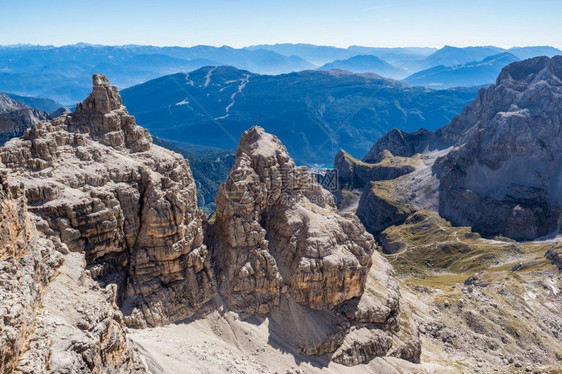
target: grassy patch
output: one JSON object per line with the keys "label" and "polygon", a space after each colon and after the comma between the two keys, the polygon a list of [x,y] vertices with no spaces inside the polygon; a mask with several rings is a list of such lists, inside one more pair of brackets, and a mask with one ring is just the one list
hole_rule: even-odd
{"label": "grassy patch", "polygon": [[518,243],[508,239],[496,240],[487,240],[472,232],[469,227],[455,227],[435,213],[424,211],[420,211],[410,216],[403,225],[388,227],[382,234],[388,243],[399,243],[403,249],[397,253],[387,256],[395,267],[398,273],[404,276],[412,275],[423,279],[434,278],[435,284],[444,281],[448,283],[447,278],[463,278],[484,270],[491,272],[507,272],[515,265],[523,261],[523,268],[518,273],[538,271],[550,266],[544,255],[550,244],[529,242],[525,243]]}

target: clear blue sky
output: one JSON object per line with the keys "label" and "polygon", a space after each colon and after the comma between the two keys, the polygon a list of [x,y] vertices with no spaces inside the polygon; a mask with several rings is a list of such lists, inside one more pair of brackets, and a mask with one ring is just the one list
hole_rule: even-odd
{"label": "clear blue sky", "polygon": [[243,46],[265,43],[298,42],[342,46],[354,45],[377,46],[442,46],[495,45],[503,47],[533,45],[551,45],[562,48],[562,1],[556,0],[521,1],[517,0],[361,0],[357,1],[313,0],[261,0],[200,0],[196,1],[164,0],[88,0],[68,0],[56,1],[34,0],[0,0],[0,44],[28,43],[61,45],[82,42],[104,44],[142,44],[191,46],[196,44]]}

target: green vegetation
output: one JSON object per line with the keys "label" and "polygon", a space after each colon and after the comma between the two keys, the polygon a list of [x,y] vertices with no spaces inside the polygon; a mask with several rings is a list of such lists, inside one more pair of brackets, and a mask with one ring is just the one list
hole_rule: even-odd
{"label": "green vegetation", "polygon": [[411,157],[394,156],[388,150],[384,150],[384,158],[379,162],[372,165],[376,167],[387,168],[398,168],[411,167],[412,169],[419,165],[419,164],[423,158],[422,154],[417,154]]}
{"label": "green vegetation", "polygon": [[385,180],[383,181],[379,181],[371,182],[371,191],[374,196],[388,204],[390,206],[396,209],[396,215],[407,215],[412,213],[408,206],[401,200],[404,200],[394,194],[395,190],[393,183],[394,180]]}
{"label": "green vegetation", "polygon": [[[479,234],[471,232],[470,227],[455,227],[435,213],[424,211],[419,211],[410,216],[403,225],[388,227],[381,235],[389,245],[400,246],[401,250],[388,257],[400,275],[422,279],[428,282],[432,286],[441,284],[446,285],[461,283],[470,276],[481,271],[494,272],[507,272],[523,258],[527,259],[524,268],[518,272],[537,271],[551,264],[543,257],[550,244],[529,242],[525,243],[518,243],[506,238],[496,238],[496,240],[488,240],[481,238]],[[516,276],[512,271],[509,275]]]}
{"label": "green vegetation", "polygon": [[[519,372],[527,369],[540,372],[561,372],[560,360],[558,352],[562,352],[562,344],[551,322],[557,320],[560,313],[555,301],[560,280],[559,270],[545,258],[545,252],[555,244],[546,242],[517,242],[507,238],[497,237],[492,240],[483,239],[467,227],[455,227],[435,213],[421,210],[408,217],[404,224],[390,227],[381,233],[381,242],[399,249],[396,253],[385,256],[393,264],[400,281],[403,293],[409,299],[408,307],[420,315],[443,326],[443,334],[432,332],[423,335],[422,360],[432,360],[446,366],[469,372],[477,365],[485,361],[493,362],[499,356],[503,357],[500,373]],[[444,354],[451,345],[456,349],[457,355]],[[541,355],[527,355],[531,349]],[[489,369],[483,363],[483,372]],[[459,359],[459,352],[463,353],[463,358]],[[464,282],[471,278],[470,285]],[[515,367],[514,362],[523,366]]]}

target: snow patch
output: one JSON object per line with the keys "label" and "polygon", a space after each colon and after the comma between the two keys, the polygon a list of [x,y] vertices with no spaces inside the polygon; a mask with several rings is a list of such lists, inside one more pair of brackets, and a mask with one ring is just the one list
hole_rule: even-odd
{"label": "snow patch", "polygon": [[205,82],[203,86],[203,87],[207,88],[211,81],[211,78],[212,74],[217,67],[215,67],[208,71],[208,72],[205,78]]}
{"label": "snow patch", "polygon": [[176,106],[187,105],[189,104],[189,102],[188,98],[185,98],[185,99],[179,102],[178,102],[175,104]]}
{"label": "snow patch", "polygon": [[236,92],[233,93],[230,98],[231,99],[231,103],[225,108],[225,115],[215,118],[215,120],[224,119],[228,117],[229,116],[229,112],[232,107],[235,103],[235,99],[236,95],[240,94],[246,85],[249,81],[250,75],[246,74],[242,80],[241,80]]}

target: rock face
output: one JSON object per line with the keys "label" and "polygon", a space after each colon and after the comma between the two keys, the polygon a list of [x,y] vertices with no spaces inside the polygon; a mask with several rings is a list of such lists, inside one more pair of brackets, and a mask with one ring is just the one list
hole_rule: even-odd
{"label": "rock face", "polygon": [[330,309],[344,301],[362,295],[375,244],[373,238],[363,230],[358,220],[350,215],[342,216],[337,212],[331,195],[318,184],[305,168],[297,167],[280,141],[257,126],[243,133],[237,152],[235,164],[226,183],[220,188],[216,200],[217,208],[213,239],[218,246],[216,253],[222,292],[235,309],[251,313],[265,313],[278,303],[281,293],[287,291],[294,300],[315,309]]}
{"label": "rock face", "polygon": [[487,235],[503,234],[516,239],[528,240],[543,236],[558,230],[562,209],[562,171],[561,167],[562,133],[562,55],[551,58],[541,57],[512,64],[503,69],[495,85],[480,92],[476,100],[460,115],[437,134],[445,139],[459,145],[436,163],[435,169],[440,179],[439,213],[457,225],[470,225],[477,231]]}
{"label": "rock face", "polygon": [[40,237],[28,213],[23,189],[21,185],[10,180],[6,173],[2,172],[0,176],[0,297],[2,301],[0,308],[0,372],[5,373],[13,371],[18,360],[25,349],[34,323],[36,313],[39,308],[43,291],[47,284],[53,277],[57,268],[60,264],[60,260],[53,248],[53,243]]}
{"label": "rock face", "polygon": [[21,355],[15,373],[22,374],[31,374],[44,372],[93,373],[147,373],[146,369],[140,360],[138,353],[127,337],[122,314],[115,305],[116,287],[112,284],[102,289],[84,270],[84,255],[77,253],[69,253],[64,256],[64,263],[59,269],[60,274],[47,286],[42,297],[39,315],[35,318],[29,340],[29,349]]}
{"label": "rock face", "polygon": [[[0,294],[2,301],[0,313],[0,373],[30,374],[44,372],[96,373],[101,372],[114,373],[119,372],[146,373],[125,334],[122,314],[115,306],[115,291],[111,286],[102,291],[94,280],[83,275],[83,263],[79,262],[74,268],[74,274],[64,271],[71,263],[69,255],[62,257],[60,251],[66,250],[60,241],[47,238],[35,228],[46,225],[45,221],[28,211],[23,185],[12,180],[3,170],[0,176]],[[78,314],[82,318],[71,318]]]}
{"label": "rock face", "polygon": [[368,163],[376,163],[382,161],[385,157],[384,151],[389,151],[393,156],[409,157],[414,155],[417,153],[422,153],[428,145],[431,142],[435,139],[435,135],[432,131],[426,130],[422,128],[412,133],[408,133],[401,130],[395,129],[392,130],[383,136],[376,142],[363,159],[363,162]]}
{"label": "rock face", "polygon": [[126,325],[139,328],[178,322],[214,306],[244,317],[268,318],[287,342],[307,355],[329,355],[334,362],[353,366],[380,356],[393,356],[419,363],[420,339],[400,306],[400,292],[391,265],[376,251],[376,243],[354,214],[338,212],[331,194],[320,186],[305,167],[297,167],[280,141],[257,126],[243,133],[229,178],[220,188],[216,201],[217,209],[214,223],[209,223],[197,207],[195,186],[187,159],[152,144],[150,135],[128,114],[115,87],[102,75],[93,75],[93,92],[71,113],[40,123],[0,148],[0,295],[9,301],[0,306],[0,371],[22,373],[51,372],[110,373],[147,371],[126,335]]}
{"label": "rock face", "polygon": [[552,262],[553,264],[557,266],[559,270],[562,270],[562,245],[558,245],[546,251],[546,258]]}
{"label": "rock face", "polygon": [[368,231],[376,236],[386,228],[393,225],[401,224],[412,214],[414,210],[403,197],[395,191],[394,181],[384,180],[371,182],[369,186],[363,191],[358,204],[357,215]]}
{"label": "rock face", "polygon": [[408,207],[406,195],[401,191],[396,191],[392,181],[411,173],[423,163],[423,158],[419,154],[412,157],[394,156],[390,151],[385,149],[378,156],[376,162],[372,164],[355,159],[342,150],[336,155],[334,166],[338,171],[339,183],[340,188],[363,190],[357,206],[356,214],[367,229],[372,234],[377,235],[388,226],[401,223],[412,213],[412,208]]}
{"label": "rock face", "polygon": [[84,251],[90,274],[104,284],[114,283],[118,285],[117,302],[123,306],[126,321],[133,326],[157,325],[177,321],[190,316],[197,307],[214,296],[216,289],[208,252],[203,242],[202,215],[196,206],[196,193],[188,162],[180,156],[151,144],[151,139],[146,130],[138,126],[122,105],[118,90],[109,84],[105,76],[93,75],[93,93],[70,114],[64,115],[50,122],[43,122],[26,132],[22,138],[9,141],[0,151],[0,159],[15,180],[24,183],[30,211],[43,218],[47,223],[41,230],[50,237],[60,240],[71,251]]}
{"label": "rock face", "polygon": [[395,157],[389,150],[383,150],[378,157],[376,163],[369,163],[360,161],[354,158],[343,150],[340,150],[335,158],[334,165],[334,169],[338,169],[338,176],[341,187],[352,188],[363,188],[372,181],[379,180],[390,180],[411,172],[415,169],[415,161],[410,160],[406,157]]}
{"label": "rock face", "polygon": [[[374,145],[364,161],[379,162],[387,149],[391,154],[409,157],[418,153],[431,154],[435,161],[429,170],[426,165],[405,177],[396,178],[387,186],[389,191],[410,191],[405,194],[397,193],[401,206],[411,211],[422,209],[434,210],[455,225],[470,226],[476,231],[487,236],[502,234],[518,240],[534,239],[558,231],[561,222],[562,204],[562,170],[559,166],[561,162],[562,132],[562,56],[552,58],[540,57],[510,64],[502,70],[495,85],[480,91],[476,99],[446,126],[433,133],[423,130],[410,134],[395,130],[383,137]],[[388,218],[374,218],[380,208],[374,196],[364,196],[363,201],[370,206],[359,206],[358,210],[363,222],[370,231],[376,233],[389,226],[403,221],[403,216],[383,214]],[[367,219],[379,221],[374,225],[368,224]],[[372,194],[366,189],[364,195]],[[370,181],[381,181],[379,177]]]}
{"label": "rock face", "polygon": [[[298,343],[304,353],[316,355],[341,350],[332,359],[345,364],[358,364],[378,355],[386,355],[395,344],[392,331],[399,328],[399,292],[390,265],[376,252],[376,243],[353,214],[340,214],[335,207],[331,194],[320,186],[305,168],[296,166],[279,140],[257,126],[243,133],[237,152],[235,163],[226,183],[220,187],[216,200],[217,208],[215,221],[210,237],[215,257],[220,293],[230,307],[244,315],[273,313],[272,318],[289,331],[294,325],[297,330],[288,334],[290,339],[300,335]],[[344,342],[350,340],[350,325],[364,326],[380,330],[347,347]],[[318,320],[328,321],[323,327],[318,327]],[[301,331],[317,331],[305,336]]]}

